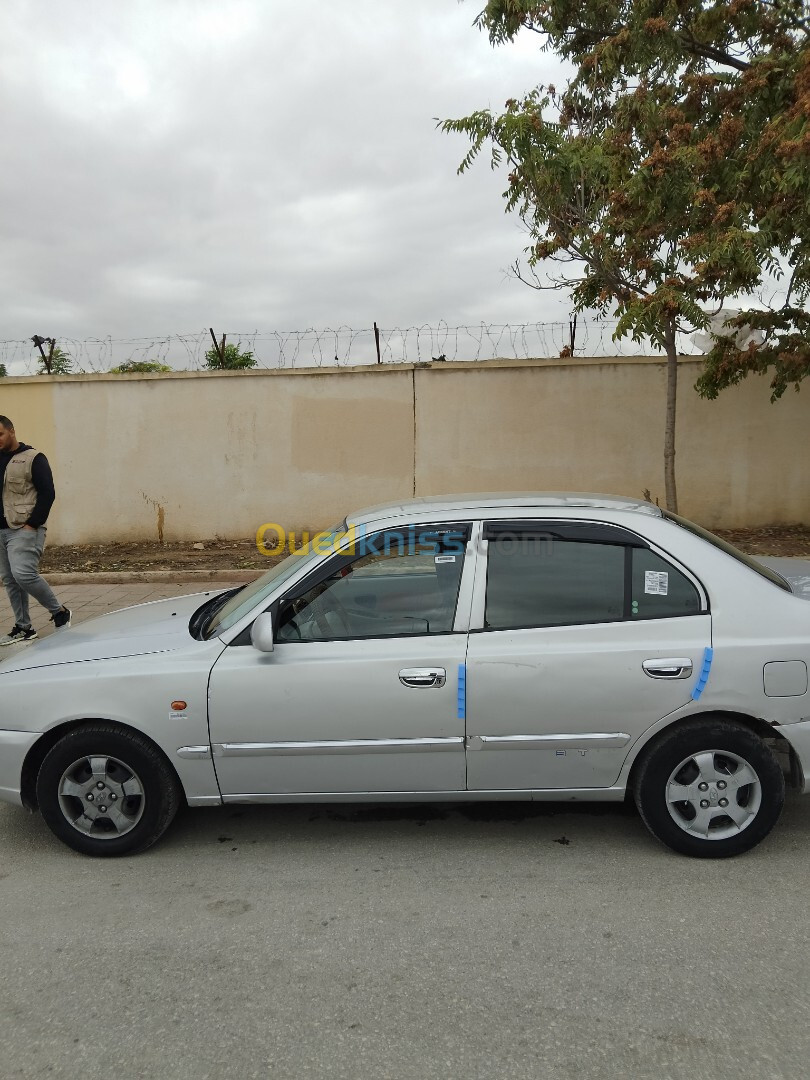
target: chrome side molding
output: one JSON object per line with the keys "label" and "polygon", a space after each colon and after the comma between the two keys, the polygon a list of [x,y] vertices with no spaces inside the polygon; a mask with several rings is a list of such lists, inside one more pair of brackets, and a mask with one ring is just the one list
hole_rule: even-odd
{"label": "chrome side molding", "polygon": [[581,747],[589,749],[610,748],[621,748],[630,741],[630,735],[626,733],[611,733],[591,732],[575,734],[564,733],[540,735],[531,734],[504,736],[477,735],[468,737],[466,741],[467,748],[472,751],[479,750],[557,749],[575,749]]}
{"label": "chrome side molding", "polygon": [[224,743],[212,744],[215,757],[240,757],[298,755],[378,754],[383,753],[460,751],[464,749],[464,737],[430,738],[328,741]]}

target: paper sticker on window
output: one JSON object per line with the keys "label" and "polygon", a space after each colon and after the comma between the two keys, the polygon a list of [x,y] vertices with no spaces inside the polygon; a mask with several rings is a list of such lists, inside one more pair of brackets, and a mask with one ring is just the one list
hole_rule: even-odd
{"label": "paper sticker on window", "polygon": [[434,564],[453,563],[456,561],[456,555],[435,555],[434,558]]}
{"label": "paper sticker on window", "polygon": [[645,571],[645,581],[644,590],[645,594],[666,596],[668,593],[668,572]]}

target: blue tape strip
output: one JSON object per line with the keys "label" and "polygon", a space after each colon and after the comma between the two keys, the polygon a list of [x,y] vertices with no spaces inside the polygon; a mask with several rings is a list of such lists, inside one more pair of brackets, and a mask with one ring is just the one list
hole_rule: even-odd
{"label": "blue tape strip", "polygon": [[466,664],[459,664],[458,669],[457,711],[458,719],[466,720]]}
{"label": "blue tape strip", "polygon": [[706,686],[711,668],[712,664],[714,651],[712,647],[707,647],[704,651],[704,656],[702,668],[699,675],[698,680],[691,694],[692,700],[697,701],[701,696]]}

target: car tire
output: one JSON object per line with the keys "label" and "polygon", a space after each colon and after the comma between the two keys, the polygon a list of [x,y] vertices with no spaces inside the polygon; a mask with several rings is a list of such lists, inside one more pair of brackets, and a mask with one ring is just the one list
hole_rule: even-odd
{"label": "car tire", "polygon": [[129,855],[145,850],[157,841],[172,821],[181,803],[182,795],[178,780],[164,757],[151,742],[136,733],[123,731],[111,724],[93,723],[75,729],[60,739],[44,757],[37,779],[37,799],[43,818],[56,836],[74,850],[87,855],[107,857]]}
{"label": "car tire", "polygon": [[695,857],[720,858],[736,856],[754,847],[769,833],[781,814],[785,792],[784,774],[773,753],[758,735],[739,723],[717,716],[680,724],[663,734],[645,753],[638,766],[632,791],[641,817],[653,836],[677,852]]}

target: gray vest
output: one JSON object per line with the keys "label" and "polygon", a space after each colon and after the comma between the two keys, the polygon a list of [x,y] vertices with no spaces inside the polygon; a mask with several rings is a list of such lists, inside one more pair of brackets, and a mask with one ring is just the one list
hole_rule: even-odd
{"label": "gray vest", "polygon": [[5,472],[2,495],[3,511],[8,526],[17,530],[26,524],[37,501],[37,492],[32,481],[32,463],[40,451],[31,447],[13,456],[9,461]]}

